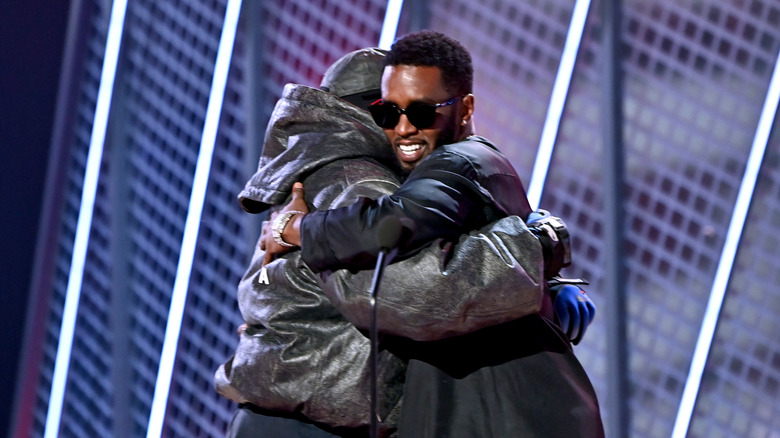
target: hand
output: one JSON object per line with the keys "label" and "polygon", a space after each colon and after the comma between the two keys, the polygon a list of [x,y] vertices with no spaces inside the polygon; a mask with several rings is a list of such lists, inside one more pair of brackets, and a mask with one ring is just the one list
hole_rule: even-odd
{"label": "hand", "polygon": [[247,330],[248,326],[248,324],[244,323],[237,327],[237,334],[238,334],[240,338],[242,334]]}
{"label": "hand", "polygon": [[292,199],[286,206],[271,215],[268,222],[263,224],[263,226],[260,243],[260,249],[265,251],[263,265],[270,263],[276,255],[280,255],[291,251],[294,247],[285,247],[276,242],[273,236],[272,229],[275,219],[286,212],[291,211],[299,211],[305,214],[295,214],[286,225],[282,233],[282,239],[288,243],[299,246],[301,242],[300,239],[300,222],[302,218],[309,210],[304,198],[304,188],[302,183],[296,182],[292,189]]}
{"label": "hand", "polygon": [[578,345],[588,327],[595,317],[596,308],[594,303],[590,300],[584,290],[575,285],[567,284],[560,288],[555,298],[554,305],[554,310],[561,327],[574,345]]}

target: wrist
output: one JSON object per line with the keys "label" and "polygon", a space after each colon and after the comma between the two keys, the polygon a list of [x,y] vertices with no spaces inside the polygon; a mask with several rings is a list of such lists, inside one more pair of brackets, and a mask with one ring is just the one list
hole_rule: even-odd
{"label": "wrist", "polygon": [[539,241],[541,246],[545,264],[545,277],[550,278],[558,275],[560,269],[570,265],[571,261],[571,257],[570,240],[568,230],[564,222],[559,217],[547,215],[533,221],[528,225],[531,232],[536,236]]}
{"label": "wrist", "polygon": [[307,213],[305,212],[296,212],[291,218],[286,227],[283,231],[282,235],[284,240],[289,243],[299,247],[302,245],[302,242],[300,230],[300,225],[302,220]]}
{"label": "wrist", "polygon": [[295,233],[295,229],[288,231],[291,227],[288,226],[291,221],[294,218],[295,223],[300,224],[300,219],[305,213],[301,211],[291,210],[280,214],[274,218],[272,226],[272,235],[277,244],[284,247],[291,247],[300,246],[300,238],[299,233]]}

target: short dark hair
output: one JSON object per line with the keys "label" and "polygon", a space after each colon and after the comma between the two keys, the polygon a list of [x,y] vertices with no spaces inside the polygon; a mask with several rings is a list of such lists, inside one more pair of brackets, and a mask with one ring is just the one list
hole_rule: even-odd
{"label": "short dark hair", "polygon": [[466,48],[459,42],[439,32],[425,30],[419,32],[406,35],[394,43],[384,60],[385,66],[409,65],[416,66],[430,66],[440,68],[445,89],[451,92],[461,95],[471,93],[473,85],[473,69],[471,56]]}

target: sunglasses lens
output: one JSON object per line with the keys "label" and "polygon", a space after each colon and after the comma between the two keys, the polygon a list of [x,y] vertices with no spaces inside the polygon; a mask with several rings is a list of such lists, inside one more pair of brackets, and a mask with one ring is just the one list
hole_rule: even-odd
{"label": "sunglasses lens", "polygon": [[380,101],[370,105],[369,109],[374,120],[377,125],[384,129],[391,129],[395,128],[399,121],[401,112],[406,115],[410,123],[418,129],[425,129],[429,128],[434,124],[436,115],[437,106],[418,102],[414,102],[408,106],[405,110],[399,110],[395,104],[387,104]]}
{"label": "sunglasses lens", "polygon": [[419,129],[425,129],[430,127],[434,124],[436,115],[436,106],[422,103],[414,102],[407,108],[405,112],[408,118],[410,123]]}
{"label": "sunglasses lens", "polygon": [[395,106],[386,104],[380,102],[371,105],[369,109],[376,124],[380,127],[386,129],[392,129],[397,125],[399,118],[399,113]]}

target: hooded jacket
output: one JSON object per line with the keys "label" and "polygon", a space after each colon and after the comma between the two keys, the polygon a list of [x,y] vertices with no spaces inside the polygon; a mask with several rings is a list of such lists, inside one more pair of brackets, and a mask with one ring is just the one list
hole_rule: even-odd
{"label": "hooded jacket", "polygon": [[[258,247],[238,288],[239,309],[249,328],[241,335],[236,352],[215,373],[216,390],[228,399],[282,413],[299,413],[314,422],[337,428],[365,428],[369,423],[369,339],[339,312],[354,314],[367,303],[371,272],[336,271],[317,276],[301,259],[301,251],[289,252],[261,269],[264,253]],[[381,330],[416,339],[441,339],[540,311],[543,293],[541,248],[519,217],[509,217],[484,230],[461,237],[457,245],[439,240],[405,261],[390,266],[386,272],[378,305]],[[238,197],[245,210],[256,213],[287,202],[294,181],[304,182],[306,201],[313,209],[324,210],[353,204],[357,199],[377,197],[394,192],[399,187],[397,162],[383,132],[372,122],[369,113],[326,92],[300,85],[288,84],[271,117],[257,171]],[[391,435],[395,430],[405,373],[405,361],[380,348],[379,361],[379,410],[382,434]],[[325,294],[341,297],[338,309]],[[354,322],[365,327],[359,316]]]}
{"label": "hooded jacket", "polygon": [[[263,253],[258,246],[249,267],[238,286],[238,306],[248,329],[241,335],[236,352],[215,372],[216,391],[239,404],[248,402],[267,410],[283,413],[299,413],[312,421],[332,427],[359,428],[369,424],[369,340],[340,315],[320,289],[317,278],[300,260],[300,252],[296,251],[277,259],[262,269]],[[294,181],[304,181],[308,203],[318,209],[331,208],[351,202],[358,196],[374,196],[396,189],[398,181],[390,166],[395,162],[384,135],[372,122],[368,113],[324,91],[300,85],[287,84],[269,122],[257,171],[239,196],[240,203],[249,212],[260,212],[287,201]],[[382,390],[378,410],[384,434],[392,433],[402,388],[404,362],[383,351],[379,357]]]}

